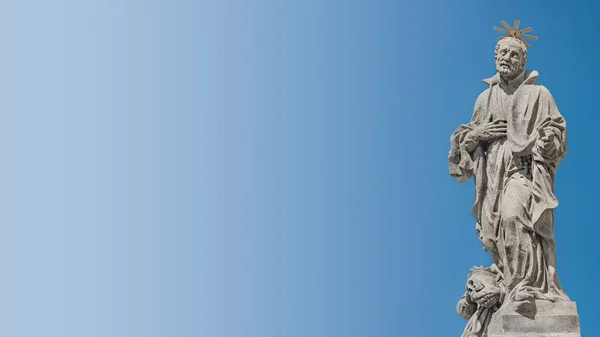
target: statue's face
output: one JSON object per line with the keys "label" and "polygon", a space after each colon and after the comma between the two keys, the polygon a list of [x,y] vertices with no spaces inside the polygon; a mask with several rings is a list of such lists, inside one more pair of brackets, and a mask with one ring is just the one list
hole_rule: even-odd
{"label": "statue's face", "polygon": [[497,45],[495,57],[496,69],[503,78],[512,79],[518,76],[524,68],[526,61],[525,57],[525,52],[521,43],[510,39],[503,39]]}

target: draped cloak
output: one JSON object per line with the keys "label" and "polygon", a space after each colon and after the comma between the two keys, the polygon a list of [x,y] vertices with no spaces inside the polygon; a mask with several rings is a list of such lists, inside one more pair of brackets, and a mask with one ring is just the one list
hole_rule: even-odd
{"label": "draped cloak", "polygon": [[[490,86],[477,99],[470,123],[459,126],[451,137],[451,147],[449,155],[449,173],[461,183],[473,176],[475,184],[475,201],[471,212],[477,223],[476,228],[482,242],[503,275],[508,293],[505,298],[505,303],[522,300],[525,292],[531,298],[550,300],[568,300],[556,275],[556,257],[553,210],[559,205],[554,193],[555,170],[567,151],[566,143],[567,139],[566,124],[558,109],[552,96],[546,88],[536,82],[539,73],[535,70],[522,72],[513,90],[505,90],[499,74],[483,81]],[[482,124],[497,120],[507,120],[507,136],[488,142],[479,142],[473,150],[469,150],[467,134]],[[535,143],[541,137],[539,128],[547,128],[554,136],[554,152],[542,153]],[[529,174],[526,178],[518,164],[520,158],[530,158]],[[508,247],[515,242],[520,245],[514,254]],[[518,226],[517,231],[509,229]],[[513,238],[515,232],[521,233]],[[516,212],[518,216],[509,215]]]}

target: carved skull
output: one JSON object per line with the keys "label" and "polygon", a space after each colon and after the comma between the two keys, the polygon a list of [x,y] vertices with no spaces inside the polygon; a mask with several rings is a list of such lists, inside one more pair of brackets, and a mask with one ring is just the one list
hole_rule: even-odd
{"label": "carved skull", "polygon": [[487,287],[496,287],[497,285],[494,274],[490,272],[481,270],[483,271],[478,272],[474,272],[468,279],[466,286],[466,291],[469,296],[486,288]]}

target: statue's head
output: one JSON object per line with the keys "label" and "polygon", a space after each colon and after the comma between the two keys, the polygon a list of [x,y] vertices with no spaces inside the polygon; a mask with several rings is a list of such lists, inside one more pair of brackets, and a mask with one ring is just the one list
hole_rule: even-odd
{"label": "statue's head", "polygon": [[494,54],[495,56],[496,69],[502,78],[509,80],[516,78],[524,69],[526,64],[528,54],[527,53],[527,49],[524,43],[519,39],[511,37],[507,37],[502,39],[497,43]]}

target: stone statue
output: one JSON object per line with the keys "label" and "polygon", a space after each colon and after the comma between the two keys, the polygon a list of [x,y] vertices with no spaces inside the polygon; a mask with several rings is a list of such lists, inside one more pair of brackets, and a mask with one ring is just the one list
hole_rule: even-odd
{"label": "stone statue", "polygon": [[[537,83],[538,71],[525,70],[528,55],[527,44],[522,37],[537,38],[522,34],[532,29],[519,30],[517,20],[514,29],[503,21],[508,30],[494,28],[507,34],[497,43],[494,54],[497,74],[484,81],[489,87],[477,97],[472,118],[468,124],[459,126],[452,135],[449,162],[450,174],[461,183],[473,176],[476,189],[472,214],[476,221],[476,231],[486,251],[492,256],[492,267],[472,269],[468,279],[467,290],[457,307],[460,316],[470,320],[462,337],[488,336],[487,331],[497,311],[507,308],[520,315],[534,320],[538,306],[553,308],[561,301],[572,304],[560,284],[556,270],[556,253],[554,231],[554,210],[558,204],[554,191],[555,171],[567,152],[567,135],[566,124],[547,88]],[[498,334],[496,336],[517,336],[517,334]]]}

